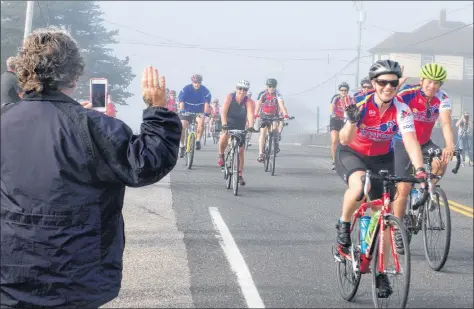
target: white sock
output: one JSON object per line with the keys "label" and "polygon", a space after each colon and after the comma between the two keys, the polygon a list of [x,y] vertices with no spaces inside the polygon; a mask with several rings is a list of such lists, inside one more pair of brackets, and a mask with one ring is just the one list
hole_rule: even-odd
{"label": "white sock", "polygon": [[181,142],[180,140],[180,147],[184,147],[184,142]]}

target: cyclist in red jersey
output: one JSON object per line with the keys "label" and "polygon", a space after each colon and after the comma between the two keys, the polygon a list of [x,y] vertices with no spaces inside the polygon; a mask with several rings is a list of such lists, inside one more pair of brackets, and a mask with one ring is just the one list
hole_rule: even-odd
{"label": "cyclist in red jersey", "polygon": [[339,132],[344,124],[344,120],[345,116],[344,111],[344,107],[347,105],[349,97],[348,92],[350,88],[346,82],[342,82],[338,87],[339,93],[334,95],[331,99],[330,106],[330,122],[331,142],[331,146],[332,166],[333,164],[332,170],[334,170],[334,164],[336,149],[338,144],[339,138]]}
{"label": "cyclist in red jersey", "polygon": [[[289,118],[287,109],[286,109],[283,98],[277,89],[277,80],[273,78],[269,78],[266,82],[267,89],[263,91],[258,95],[255,112],[257,117],[274,116],[278,116],[281,109],[284,115],[284,118]],[[259,156],[257,160],[259,162],[264,162],[263,146],[264,146],[268,131],[267,128],[260,128],[259,149]],[[273,125],[273,129],[274,131],[278,129],[278,122],[276,121]],[[278,145],[276,147],[278,150]]]}
{"label": "cyclist in red jersey", "polygon": [[[344,247],[351,246],[350,231],[351,217],[358,206],[364,195],[363,186],[365,179],[365,172],[369,169],[376,173],[382,170],[388,170],[393,176],[394,164],[394,154],[391,145],[391,141],[396,132],[401,131],[402,137],[411,159],[417,170],[416,177],[426,179],[426,173],[423,167],[423,163],[421,149],[416,137],[412,112],[407,105],[395,98],[403,71],[397,62],[389,60],[380,60],[372,65],[369,72],[369,77],[375,90],[363,96],[356,97],[356,104],[349,104],[346,109],[348,120],[339,133],[340,143],[337,148],[335,166],[338,174],[348,186],[344,196],[342,214],[337,225],[337,243]],[[381,295],[388,297],[393,292],[386,274],[377,274],[376,281]],[[381,198],[383,191],[382,182],[373,180],[371,184],[369,199],[376,199]],[[395,193],[393,189],[391,193],[392,199]],[[387,250],[391,249],[387,240]],[[390,240],[389,236],[384,238]]]}
{"label": "cyclist in red jersey", "polygon": [[[440,65],[433,62],[422,67],[420,74],[420,85],[406,85],[399,91],[398,96],[405,103],[409,106],[413,113],[417,138],[424,155],[428,155],[429,149],[441,152],[441,148],[431,140],[431,136],[433,128],[439,117],[446,147],[442,150],[442,156],[440,161],[437,157],[433,161],[433,173],[441,176],[445,173],[448,163],[452,159],[454,151],[454,139],[451,122],[451,105],[448,97],[446,93],[440,90],[440,88],[447,77],[447,71]],[[397,134],[394,139],[393,144],[395,156],[395,172],[397,176],[410,176],[412,172],[409,156],[401,136]],[[402,182],[397,185],[398,194],[397,198],[394,202],[394,215],[402,219],[405,213],[406,200],[411,188],[411,184]],[[398,239],[397,246],[398,249],[403,248],[403,244]],[[433,183],[437,183],[438,179],[432,179]]]}
{"label": "cyclist in red jersey", "polygon": [[[246,80],[242,80],[237,83],[235,92],[228,94],[222,107],[222,111],[221,115],[222,119],[222,133],[219,142],[219,153],[218,164],[220,167],[224,166],[224,151],[227,146],[229,138],[225,130],[245,130],[247,119],[253,128],[254,120],[254,112],[253,107],[254,105],[253,100],[247,97],[247,93],[250,87],[250,83]],[[240,162],[238,179],[241,186],[246,184],[243,178],[242,172],[244,165],[244,147],[241,147],[240,150]],[[242,138],[242,146],[246,138]]]}
{"label": "cyclist in red jersey", "polygon": [[170,90],[167,99],[167,109],[174,112],[177,112],[177,106],[176,95],[176,91],[174,90]]}
{"label": "cyclist in red jersey", "polygon": [[371,83],[369,77],[365,77],[361,80],[360,84],[361,88],[355,93],[354,93],[353,97],[354,97],[366,94],[368,92],[373,91],[373,88]]}
{"label": "cyclist in red jersey", "polygon": [[216,132],[215,131],[217,127],[217,131],[221,130],[220,126],[221,118],[220,112],[219,99],[216,98],[212,100],[210,111],[211,111],[210,116],[211,120],[209,122],[208,132],[212,133]]}

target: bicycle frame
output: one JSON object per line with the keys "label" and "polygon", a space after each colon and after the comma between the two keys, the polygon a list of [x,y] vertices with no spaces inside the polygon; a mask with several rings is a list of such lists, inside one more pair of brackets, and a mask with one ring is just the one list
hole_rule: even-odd
{"label": "bicycle frame", "polygon": [[190,142],[191,141],[191,137],[194,136],[196,141],[196,128],[197,124],[196,119],[200,114],[194,113],[184,113],[184,115],[188,115],[195,116],[191,122],[190,121],[189,125],[186,130],[186,152],[188,152],[188,154],[191,150],[191,146],[192,146]]}

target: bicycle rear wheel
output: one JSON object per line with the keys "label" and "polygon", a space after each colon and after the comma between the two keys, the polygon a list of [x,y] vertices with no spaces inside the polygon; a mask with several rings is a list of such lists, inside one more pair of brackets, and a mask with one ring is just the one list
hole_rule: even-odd
{"label": "bicycle rear wheel", "polygon": [[351,301],[356,294],[359,286],[361,277],[360,268],[360,254],[361,256],[360,248],[360,221],[358,216],[352,224],[353,228],[351,235],[351,240],[352,244],[349,250],[349,254],[352,259],[348,259],[340,255],[339,254],[341,261],[336,263],[336,269],[338,285],[342,298],[347,301]]}
{"label": "bicycle rear wheel", "polygon": [[[379,245],[382,231],[379,230],[372,257],[372,263],[371,267],[372,275],[372,297],[375,308],[405,308],[408,298],[410,285],[411,269],[411,258],[406,228],[397,217],[390,214],[385,216],[385,229],[390,231],[390,233],[384,233],[384,238],[389,238],[384,240],[386,244],[390,244],[390,248],[388,251],[386,245],[384,248],[384,255],[387,254],[390,261],[387,265],[384,265],[383,273],[387,275],[391,284],[392,294],[385,298],[380,297],[378,288],[376,278],[379,273],[379,268],[378,266],[380,258],[379,253]],[[394,230],[399,229],[401,234],[403,243],[404,251],[403,255],[397,253],[395,249]],[[399,270],[397,271],[396,267],[395,256],[398,260]],[[403,277],[403,282],[398,282],[399,277]],[[393,281],[397,281],[394,285]]]}
{"label": "bicycle rear wheel", "polygon": [[240,161],[239,150],[239,146],[236,144],[238,143],[236,139],[234,139],[233,142],[233,163],[232,174],[233,190],[233,194],[236,196],[238,194],[239,180],[238,178],[239,174]]}
{"label": "bicycle rear wheel", "polygon": [[[445,193],[440,187],[435,187],[433,194],[435,198],[435,204],[430,198],[425,205],[423,216],[422,226],[424,249],[426,259],[429,265],[433,270],[438,271],[443,267],[447,259],[450,250],[451,232],[451,223],[449,203]],[[440,240],[439,245],[435,244],[436,240]]]}
{"label": "bicycle rear wheel", "polygon": [[189,138],[189,146],[190,150],[186,157],[187,161],[187,168],[190,169],[191,169],[193,162],[195,150],[196,142],[195,140],[196,138],[195,134],[192,134]]}

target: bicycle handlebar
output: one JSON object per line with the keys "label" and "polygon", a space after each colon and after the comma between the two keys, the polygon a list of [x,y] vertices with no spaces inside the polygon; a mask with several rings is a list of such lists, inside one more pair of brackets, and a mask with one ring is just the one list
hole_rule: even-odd
{"label": "bicycle handlebar", "polygon": [[[461,151],[460,149],[456,149],[454,152],[454,157],[455,155],[457,160],[455,168],[452,169],[452,173],[457,174],[458,171],[460,167],[461,161]],[[428,151],[428,161],[430,165],[432,161],[435,157],[441,157],[442,153],[438,148],[435,152],[431,147]]]}
{"label": "bicycle handlebar", "polygon": [[368,191],[368,187],[370,183],[370,179],[373,179],[385,181],[392,183],[404,182],[413,183],[425,183],[425,186],[422,198],[414,205],[414,208],[418,208],[420,206],[424,204],[429,196],[429,192],[427,182],[427,180],[419,179],[415,177],[411,176],[405,177],[394,176],[389,174],[388,170],[381,170],[377,175],[370,170],[366,170],[366,178],[364,186],[364,194],[367,195]]}

